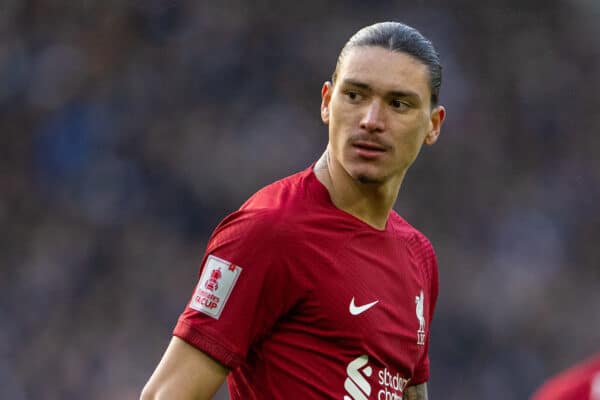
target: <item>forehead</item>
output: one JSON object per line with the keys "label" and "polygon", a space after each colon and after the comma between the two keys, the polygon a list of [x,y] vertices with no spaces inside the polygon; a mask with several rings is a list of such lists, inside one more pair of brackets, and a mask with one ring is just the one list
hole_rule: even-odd
{"label": "forehead", "polygon": [[395,91],[410,90],[418,93],[425,99],[430,96],[429,77],[429,71],[425,64],[411,55],[374,46],[359,46],[349,50],[342,60],[338,73],[337,80],[342,81],[347,79],[359,81],[380,90],[389,91]]}

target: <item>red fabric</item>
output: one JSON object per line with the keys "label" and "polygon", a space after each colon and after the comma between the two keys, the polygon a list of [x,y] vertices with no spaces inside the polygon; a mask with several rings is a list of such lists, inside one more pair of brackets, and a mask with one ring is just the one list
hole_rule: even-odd
{"label": "red fabric", "polygon": [[594,356],[580,363],[553,377],[541,386],[531,398],[531,400],[600,400],[600,352]]}
{"label": "red fabric", "polygon": [[[173,333],[232,369],[228,379],[232,399],[345,398],[349,363],[363,355],[368,356],[368,364],[349,380],[355,384],[363,379],[369,384],[360,390],[375,400],[380,392],[401,395],[403,380],[410,379],[408,386],[425,382],[429,377],[429,329],[438,293],[438,274],[434,251],[426,238],[393,212],[384,231],[379,231],[334,206],[325,187],[319,182],[310,168],[264,188],[253,196],[237,211],[225,218],[212,235],[202,265],[210,254],[240,266],[242,270],[218,320],[187,306]],[[424,296],[424,345],[417,344],[420,324],[416,309],[421,290]],[[349,309],[352,297],[358,307],[374,301],[379,302],[357,315],[351,315]]]}

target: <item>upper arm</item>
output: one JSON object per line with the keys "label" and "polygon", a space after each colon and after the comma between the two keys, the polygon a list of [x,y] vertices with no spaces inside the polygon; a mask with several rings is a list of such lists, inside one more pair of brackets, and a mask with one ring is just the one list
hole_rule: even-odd
{"label": "upper arm", "polygon": [[210,399],[220,387],[228,373],[229,369],[178,337],[174,336],[171,341],[162,359],[142,391],[141,400],[177,399],[186,400],[199,400]]}
{"label": "upper arm", "polygon": [[427,383],[425,382],[419,385],[411,386],[407,387],[404,392],[403,400],[428,400]]}

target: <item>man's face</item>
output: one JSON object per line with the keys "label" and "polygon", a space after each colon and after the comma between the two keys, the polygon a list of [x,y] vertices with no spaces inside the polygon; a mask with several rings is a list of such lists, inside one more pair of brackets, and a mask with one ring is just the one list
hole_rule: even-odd
{"label": "man's face", "polygon": [[442,106],[431,109],[430,101],[429,74],[426,65],[412,56],[378,47],[362,46],[351,49],[346,55],[339,67],[335,84],[326,81],[322,89],[321,115],[324,122],[329,125],[329,152],[333,162],[338,162],[350,176],[363,183],[384,183],[393,178],[401,179],[418,154],[423,143],[432,144],[437,140],[445,112]]}

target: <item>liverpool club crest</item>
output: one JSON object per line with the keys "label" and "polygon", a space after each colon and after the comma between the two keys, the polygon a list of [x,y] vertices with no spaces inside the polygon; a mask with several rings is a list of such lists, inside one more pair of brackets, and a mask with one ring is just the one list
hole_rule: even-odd
{"label": "liverpool club crest", "polygon": [[424,306],[424,294],[421,289],[420,295],[415,297],[416,309],[416,315],[419,321],[419,328],[417,331],[417,345],[424,345],[425,341],[425,329]]}

